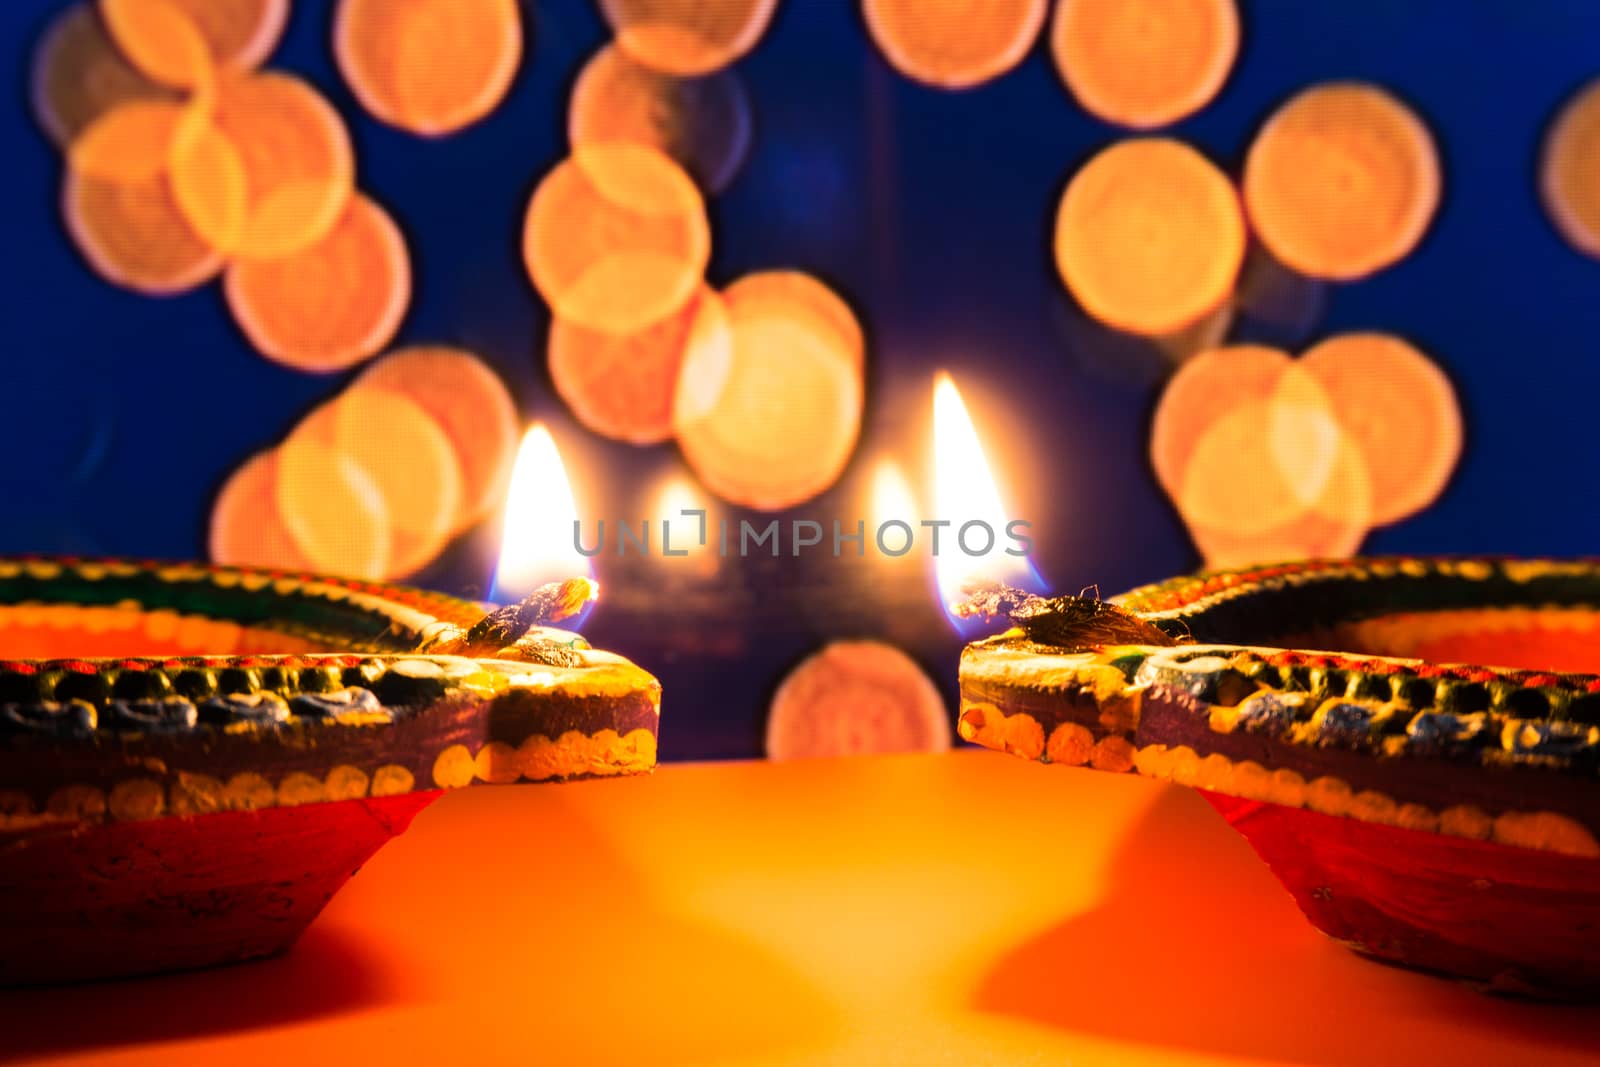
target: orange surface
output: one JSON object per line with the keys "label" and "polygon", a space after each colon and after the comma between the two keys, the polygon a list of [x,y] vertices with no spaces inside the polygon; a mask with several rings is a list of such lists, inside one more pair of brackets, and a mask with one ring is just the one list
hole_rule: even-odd
{"label": "orange surface", "polygon": [[1526,1004],[1480,996],[1450,983],[1363,961],[1315,932],[1249,849],[1194,793],[1137,779],[1032,764],[991,753],[968,753],[790,763],[665,767],[651,778],[557,786],[482,787],[446,796],[356,875],[287,958],[203,973],[65,989],[7,992],[0,1002],[7,1051],[31,1062],[196,1064],[375,1063],[929,1064],[1386,1063],[1593,1063],[1600,1050],[1600,1014],[1585,1008]]}

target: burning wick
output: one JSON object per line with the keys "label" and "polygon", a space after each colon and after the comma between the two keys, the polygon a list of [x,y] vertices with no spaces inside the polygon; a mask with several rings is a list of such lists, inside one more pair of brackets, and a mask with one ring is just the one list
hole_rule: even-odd
{"label": "burning wick", "polygon": [[465,636],[467,655],[478,655],[514,644],[536,627],[576,615],[591,601],[598,597],[598,584],[591,579],[580,577],[541,586],[521,601],[492,611],[470,629]]}
{"label": "burning wick", "polygon": [[1005,618],[1035,643],[1064,648],[1129,644],[1170,646],[1188,641],[1188,634],[1174,635],[1153,623],[1093,596],[1063,596],[1047,598],[999,583],[978,580],[964,583],[960,591],[966,596],[954,609],[958,618]]}
{"label": "burning wick", "polygon": [[[558,659],[571,658],[555,653],[558,648],[570,654],[571,646],[537,633],[543,626],[577,615],[598,596],[598,584],[585,576],[543,585],[517,603],[492,610],[464,633],[458,628],[426,644],[422,650],[432,654],[490,657],[514,645],[520,652],[548,662],[552,654]],[[572,638],[581,643],[581,638],[573,633]]]}
{"label": "burning wick", "polygon": [[[936,376],[933,400],[935,493],[936,512],[956,528],[958,541],[972,525],[1004,531],[1016,540],[1012,519],[1004,505],[975,428],[953,379],[943,371]],[[963,638],[975,636],[979,628],[965,621],[973,616],[957,612],[965,588],[972,582],[1004,583],[1006,588],[1042,590],[1044,586],[1025,554],[1032,548],[1030,538],[1019,556],[990,537],[986,551],[975,556],[961,544],[963,552],[938,554],[935,567],[936,586],[941,608]]]}

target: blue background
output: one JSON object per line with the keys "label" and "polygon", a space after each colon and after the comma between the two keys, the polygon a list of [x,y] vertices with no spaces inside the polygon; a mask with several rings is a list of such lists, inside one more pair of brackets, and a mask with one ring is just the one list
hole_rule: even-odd
{"label": "blue background", "polygon": [[[1145,444],[1159,382],[1136,372],[1108,374],[1073,323],[1048,247],[1059,192],[1076,166],[1124,133],[1089,116],[1066,93],[1041,43],[1016,70],[974,91],[945,93],[903,79],[876,54],[853,0],[784,0],[763,42],[737,66],[753,105],[754,139],[742,172],[709,206],[715,242],[709,278],[720,286],[751,270],[793,266],[823,276],[854,304],[869,334],[869,404],[857,457],[837,488],[796,514],[856,518],[875,459],[893,455],[925,487],[931,375],[941,367],[957,376],[1015,513],[1035,522],[1037,568],[1062,589],[1096,583],[1109,592],[1192,568],[1197,557],[1148,468]],[[1379,328],[1406,335],[1442,365],[1457,384],[1468,430],[1465,457],[1443,497],[1428,511],[1369,536],[1368,552],[1594,553],[1600,534],[1588,465],[1600,454],[1595,413],[1600,384],[1600,265],[1565,246],[1541,211],[1535,181],[1539,143],[1555,110],[1600,69],[1600,4],[1241,0],[1244,37],[1240,59],[1216,102],[1172,130],[1235,174],[1259,123],[1296,89],[1325,79],[1366,78],[1388,87],[1418,110],[1436,134],[1445,176],[1443,204],[1420,249],[1396,266],[1360,283],[1332,288],[1316,334]],[[0,5],[0,41],[10,89],[0,97],[0,267],[5,313],[0,346],[0,549],[200,558],[211,493],[243,458],[276,440],[343,381],[299,374],[256,356],[230,321],[217,284],[164,300],[117,290],[94,276],[67,240],[57,203],[63,162],[32,120],[27,93],[32,48],[59,3],[12,0]],[[332,64],[329,4],[296,0],[285,37],[268,63],[310,79],[345,115],[357,149],[359,184],[393,212],[407,234],[417,284],[397,342],[457,343],[479,352],[507,379],[526,417],[550,422],[590,514],[641,515],[641,488],[683,465],[670,445],[640,451],[583,432],[554,396],[542,363],[547,315],[528,282],[518,254],[522,219],[534,182],[565,154],[566,97],[581,65],[610,36],[590,0],[548,0],[524,7],[527,51],[508,99],[486,120],[451,138],[425,141],[380,125],[358,106]],[[675,721],[663,734],[668,756],[754,754],[766,695],[783,667],[827,635],[867,624],[813,609],[780,624],[633,610],[608,615],[603,602],[592,635],[662,673]],[[489,578],[498,532],[487,527],[453,548],[418,583],[481,596]],[[792,585],[851,585],[862,573],[826,576],[800,568],[752,578],[763,616],[785,617]],[[905,641],[951,689],[956,641],[931,609]],[[1243,324],[1230,338],[1284,340]],[[742,637],[731,645],[712,636],[732,626]]]}

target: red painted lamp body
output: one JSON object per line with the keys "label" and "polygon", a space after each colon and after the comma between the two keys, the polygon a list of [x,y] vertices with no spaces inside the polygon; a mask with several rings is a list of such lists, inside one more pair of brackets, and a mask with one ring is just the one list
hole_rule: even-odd
{"label": "red painted lamp body", "polygon": [[970,741],[1046,762],[1147,775],[1199,789],[1266,861],[1316,927],[1359,952],[1394,963],[1449,975],[1495,991],[1560,998],[1600,996],[1600,566],[1590,561],[1372,558],[1199,574],[1136,590],[1090,612],[1075,598],[1034,599],[1012,614],[1013,630],[969,645],[962,656],[960,733]]}
{"label": "red painted lamp body", "polygon": [[655,763],[660,687],[645,671],[563,629],[536,625],[456,656],[486,619],[482,606],[405,587],[245,569],[108,560],[0,559],[0,984],[64,981],[204,966],[268,955],[285,949],[365,860],[444,790],[480,782],[555,781],[649,771]]}

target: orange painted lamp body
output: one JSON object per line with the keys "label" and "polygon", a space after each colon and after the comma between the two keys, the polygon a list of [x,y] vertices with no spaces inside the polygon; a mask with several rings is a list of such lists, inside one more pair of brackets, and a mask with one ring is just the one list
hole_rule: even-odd
{"label": "orange painted lamp body", "polygon": [[1600,995],[1600,577],[1597,562],[1371,558],[1212,572],[1135,590],[1106,605],[1071,597],[1049,600],[990,590],[972,602],[976,612],[1009,615],[1013,630],[969,645],[962,656],[960,734],[969,740],[1031,759],[1155,777],[1199,789],[1252,844],[1318,928],[1364,955],[1469,981],[1496,992],[1587,998]]}
{"label": "orange painted lamp body", "polygon": [[[648,673],[565,630],[538,624],[536,601],[487,615],[480,605],[404,587],[253,569],[108,560],[24,559],[0,561],[0,984],[77,980],[204,966],[273,954],[287,947],[359,866],[443,790],[480,782],[553,781],[646,772],[655,764],[660,686]],[[527,624],[504,623],[525,607]]]}

